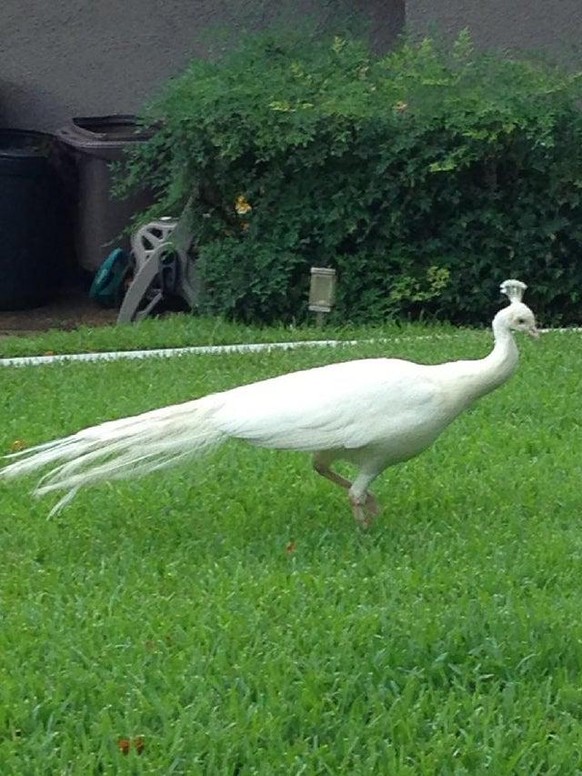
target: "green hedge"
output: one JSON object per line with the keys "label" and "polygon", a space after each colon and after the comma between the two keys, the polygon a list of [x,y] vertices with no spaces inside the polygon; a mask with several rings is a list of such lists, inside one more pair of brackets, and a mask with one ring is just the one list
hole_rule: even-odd
{"label": "green hedge", "polygon": [[152,181],[159,194],[158,212],[178,213],[192,196],[203,285],[202,310],[249,321],[297,320],[305,316],[310,265],[338,268],[338,299],[334,314],[339,320],[376,321],[391,316],[430,317],[468,323],[487,322],[498,304],[497,285],[511,275],[530,283],[528,299],[545,322],[582,322],[582,118],[579,106],[581,75],[544,62],[476,53],[465,33],[450,47],[427,39],[418,43],[405,42],[386,56],[374,56],[363,42],[349,39],[299,40],[278,35],[255,38],[217,62],[194,61],[149,110],[144,120],[161,125],[154,139],[139,148],[130,163],[126,186]]}

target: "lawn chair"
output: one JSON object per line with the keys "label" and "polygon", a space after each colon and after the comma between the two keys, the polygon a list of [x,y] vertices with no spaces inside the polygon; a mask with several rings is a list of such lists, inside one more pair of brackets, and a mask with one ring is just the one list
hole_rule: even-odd
{"label": "lawn chair", "polygon": [[162,301],[175,303],[176,298],[191,311],[197,307],[199,295],[199,279],[193,249],[192,210],[187,206],[179,219],[165,218],[147,224],[136,231],[131,240],[132,255],[135,267],[132,279],[124,296],[116,323],[126,323],[139,321],[151,314]]}

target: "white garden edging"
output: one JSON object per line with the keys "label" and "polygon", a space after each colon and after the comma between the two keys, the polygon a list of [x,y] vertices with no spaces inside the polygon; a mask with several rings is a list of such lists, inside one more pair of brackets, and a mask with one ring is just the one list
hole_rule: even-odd
{"label": "white garden edging", "polygon": [[[343,345],[353,345],[377,342],[399,342],[403,337],[396,337],[388,339],[368,340],[322,340],[286,342],[198,346],[144,350],[67,354],[0,358],[0,367],[17,367],[46,365],[67,362],[87,362],[143,359],[151,357],[166,358],[183,355],[198,355],[255,352],[275,350],[290,350],[305,347],[335,347]],[[541,333],[557,332],[559,333],[582,332],[582,327],[539,329]],[[434,339],[455,337],[457,333],[442,333],[444,334],[422,335],[413,339]]]}
{"label": "white garden edging", "polygon": [[315,340],[309,341],[262,343],[187,347],[160,349],[87,353],[16,357],[0,359],[0,366],[8,367],[35,366],[67,362],[93,361],[110,361],[126,359],[142,359],[152,357],[158,357],[165,358],[182,355],[190,355],[256,352],[274,350],[289,350],[301,347],[334,347],[340,345],[351,345],[358,344],[359,340]]}

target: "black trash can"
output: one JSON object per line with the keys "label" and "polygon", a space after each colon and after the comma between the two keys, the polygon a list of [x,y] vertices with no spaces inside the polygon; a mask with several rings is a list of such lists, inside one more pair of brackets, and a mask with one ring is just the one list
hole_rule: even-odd
{"label": "black trash can", "polygon": [[66,225],[65,202],[62,184],[52,161],[55,140],[53,136],[30,130],[0,129],[0,311],[19,310],[42,305],[53,297],[62,278],[66,263]]}
{"label": "black trash can", "polygon": [[76,216],[76,251],[79,264],[90,273],[95,273],[114,248],[129,250],[129,237],[123,234],[135,214],[151,205],[153,201],[152,194],[146,187],[124,199],[115,198],[112,194],[113,180],[112,163],[120,161],[125,153],[133,144],[143,142],[149,138],[152,133],[138,127],[136,117],[128,115],[81,117],[72,119],[69,124],[57,131],[57,137],[74,156],[78,181],[78,208]]}

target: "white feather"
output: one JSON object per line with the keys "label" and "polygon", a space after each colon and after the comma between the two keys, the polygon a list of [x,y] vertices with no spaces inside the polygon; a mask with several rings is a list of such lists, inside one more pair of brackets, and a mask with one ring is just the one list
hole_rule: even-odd
{"label": "white feather", "polygon": [[[377,508],[368,486],[384,468],[414,456],[430,445],[458,414],[484,394],[496,388],[510,376],[517,364],[517,350],[510,331],[517,329],[536,334],[534,315],[517,299],[494,317],[495,348],[485,359],[424,365],[398,359],[361,359],[287,374],[179,404],[88,428],[77,433],[9,456],[13,461],[0,472],[1,478],[17,477],[51,467],[36,489],[37,495],[60,489],[68,492],[52,512],[64,506],[81,487],[101,481],[128,478],[158,470],[201,455],[232,437],[262,447],[313,452],[317,471],[348,490],[355,516],[362,521]],[[340,457],[357,465],[359,473],[352,484],[332,471],[329,464]]]}

